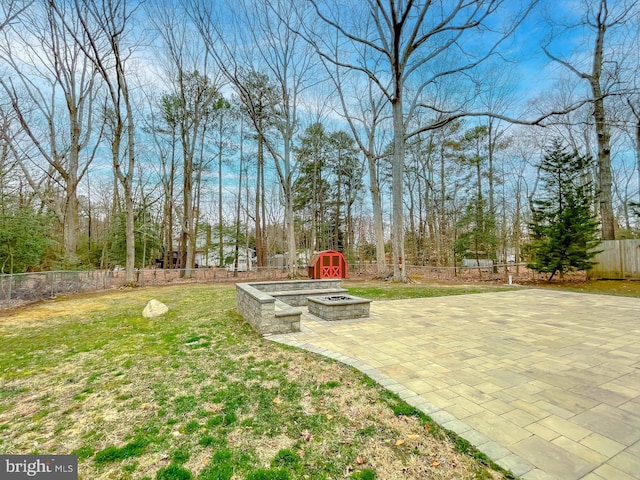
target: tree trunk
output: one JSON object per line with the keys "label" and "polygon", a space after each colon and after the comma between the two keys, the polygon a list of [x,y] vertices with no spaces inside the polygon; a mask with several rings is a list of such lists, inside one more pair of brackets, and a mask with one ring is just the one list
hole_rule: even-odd
{"label": "tree trunk", "polygon": [[405,145],[404,136],[404,123],[402,107],[401,87],[396,89],[396,95],[392,104],[393,114],[394,140],[394,148],[392,164],[392,214],[393,218],[392,225],[393,265],[393,280],[399,282],[407,282],[405,263],[404,238],[403,186],[404,172],[404,149]]}
{"label": "tree trunk", "polygon": [[[592,74],[588,77],[592,90],[594,101],[593,109],[598,147],[598,181],[600,213],[601,217],[602,240],[615,240],[615,222],[612,201],[612,176],[610,152],[610,132],[606,117],[603,94],[600,83],[603,61],[604,36],[606,29],[605,21],[606,17],[606,12],[603,17],[598,17],[596,40],[593,59],[593,67]],[[606,9],[606,0],[601,0],[600,8]]]}
{"label": "tree trunk", "polygon": [[[267,225],[266,202],[265,182],[264,167],[264,155],[263,157],[263,162],[260,174],[260,199],[261,211],[262,227],[261,231],[262,245],[261,257],[260,261],[263,267],[268,266],[268,246]],[[248,181],[247,183],[247,189],[248,187]]]}
{"label": "tree trunk", "polygon": [[604,103],[599,83],[592,82],[593,93],[596,100],[594,102],[594,116],[596,129],[598,148],[598,173],[599,201],[601,220],[602,236],[602,240],[615,240],[615,221],[612,202],[612,177],[610,148],[610,134],[605,114]]}
{"label": "tree trunk", "polygon": [[123,66],[118,57],[119,73],[119,77],[122,84],[123,97],[126,110],[127,126],[127,153],[128,163],[124,187],[126,198],[126,255],[125,278],[126,282],[135,282],[135,227],[134,223],[135,215],[135,210],[133,184],[135,160],[134,124],[133,113],[130,100],[128,87],[125,81]]}
{"label": "tree trunk", "polygon": [[219,138],[218,161],[218,267],[222,268],[225,266],[224,251],[223,218],[223,205],[222,182],[222,162],[223,154],[222,141],[223,119],[221,113],[219,121]]}
{"label": "tree trunk", "polygon": [[521,208],[520,193],[518,189],[516,196],[516,208],[514,224],[514,260],[516,264],[516,275],[520,274],[520,253],[521,231]]}
{"label": "tree trunk", "polygon": [[264,198],[264,147],[261,133],[258,133],[257,158],[256,190],[255,197],[255,236],[257,263],[258,267],[265,267],[267,263],[265,243],[264,240],[264,225],[263,227],[264,218],[263,214],[264,206],[263,202]]}
{"label": "tree trunk", "polygon": [[[238,195],[236,207],[236,216],[235,241],[234,264],[234,269],[233,276],[236,277],[238,276],[239,266],[239,261],[240,223],[240,217],[242,197],[243,166],[243,159],[240,155],[239,175],[238,186]],[[250,258],[246,255],[247,251],[245,253],[247,263],[247,267],[249,267]]]}
{"label": "tree trunk", "polygon": [[132,190],[130,186],[126,186],[125,191],[126,225],[125,229],[126,233],[126,253],[125,276],[125,281],[130,283],[135,282],[135,224],[134,219],[135,215],[135,207]]}
{"label": "tree trunk", "polygon": [[285,185],[285,220],[287,236],[287,243],[288,259],[289,263],[288,267],[289,271],[289,275],[291,278],[295,278],[297,274],[297,252],[295,234],[295,227],[294,216],[293,199],[290,185]]}
{"label": "tree trunk", "polygon": [[191,230],[193,222],[192,213],[192,175],[193,173],[192,158],[186,147],[186,140],[183,133],[182,137],[183,145],[183,213],[181,237],[182,237],[180,258],[182,259],[181,267],[183,270],[180,276],[189,278],[190,274],[187,269],[193,268],[190,262],[192,258],[191,248],[189,248],[191,240]]}
{"label": "tree trunk", "polygon": [[446,212],[445,208],[446,202],[445,164],[445,142],[441,141],[440,160],[440,173],[438,208],[438,216],[439,230],[437,239],[438,247],[438,264],[448,266],[449,249],[445,247],[445,239],[448,235],[448,230],[446,220]]}
{"label": "tree trunk", "polygon": [[333,244],[333,248],[337,251],[341,251],[340,246],[340,233],[341,223],[340,218],[341,214],[342,192],[342,178],[341,171],[340,158],[338,158],[337,194],[336,203],[336,207],[334,223]]}
{"label": "tree trunk", "polygon": [[375,158],[370,153],[367,158],[369,173],[369,178],[373,215],[373,219],[375,232],[376,248],[376,253],[377,275],[383,278],[387,273],[387,269],[385,251],[385,245],[382,214],[382,205],[380,195],[380,190],[377,173]]}
{"label": "tree trunk", "polygon": [[163,226],[163,265],[165,269],[174,268],[173,261],[173,198],[175,175],[175,140],[175,132],[172,132],[171,153],[171,157],[168,176],[165,169],[163,182],[164,186],[164,192],[165,196],[163,213],[164,217]]}
{"label": "tree trunk", "polygon": [[66,259],[76,259],[78,242],[80,232],[79,227],[79,203],[77,195],[77,188],[79,181],[79,159],[81,147],[80,129],[80,125],[78,117],[78,108],[72,103],[72,93],[66,94],[69,115],[70,131],[69,160],[67,169],[62,176],[65,180],[66,193],[63,230],[64,240],[64,251]]}
{"label": "tree trunk", "polygon": [[493,162],[494,164],[494,153],[496,141],[494,137],[493,118],[489,117],[488,122],[487,130],[488,162],[488,169],[487,173],[489,188],[489,214],[493,216],[495,214],[494,169]]}
{"label": "tree trunk", "polygon": [[67,181],[66,190],[66,199],[64,213],[63,238],[64,236],[64,251],[66,259],[71,259],[76,256],[79,236],[79,203],[76,193],[77,189],[77,185],[72,185]]}
{"label": "tree trunk", "polygon": [[636,153],[637,171],[638,177],[638,203],[640,203],[640,115],[637,116],[636,131],[636,143],[635,147]]}
{"label": "tree trunk", "polygon": [[[416,232],[415,210],[416,208],[415,203],[415,196],[414,196],[416,181],[412,186],[409,179],[407,179],[407,185],[409,205],[408,206],[409,229],[411,241],[410,242],[409,254],[412,262],[415,262],[418,252],[417,246],[418,240],[418,236]],[[419,186],[418,187],[418,195],[420,195]]]}
{"label": "tree trunk", "polygon": [[[202,132],[202,140],[200,146],[200,162],[197,169],[195,188],[195,197],[192,212],[192,220],[190,242],[189,249],[188,247],[187,264],[189,269],[195,268],[196,264],[195,260],[197,248],[197,240],[199,232],[199,226],[201,197],[202,191],[201,187],[204,157],[204,149],[206,129],[205,127]],[[191,273],[190,271],[189,277],[191,277]]]}

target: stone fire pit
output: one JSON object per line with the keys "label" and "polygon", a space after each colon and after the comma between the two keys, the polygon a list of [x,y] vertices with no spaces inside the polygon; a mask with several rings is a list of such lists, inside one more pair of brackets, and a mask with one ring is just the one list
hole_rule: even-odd
{"label": "stone fire pit", "polygon": [[339,295],[333,295],[312,297],[308,297],[308,307],[309,313],[326,320],[331,321],[362,318],[369,318],[371,300],[364,298],[341,294]]}

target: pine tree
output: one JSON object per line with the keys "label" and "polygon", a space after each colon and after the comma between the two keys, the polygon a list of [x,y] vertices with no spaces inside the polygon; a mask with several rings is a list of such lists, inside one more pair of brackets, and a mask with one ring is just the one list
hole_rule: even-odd
{"label": "pine tree", "polygon": [[24,272],[30,267],[40,267],[47,247],[52,245],[50,225],[51,219],[35,211],[29,207],[22,206],[0,214],[0,274],[10,274]]}
{"label": "pine tree", "polygon": [[590,269],[595,264],[591,260],[597,252],[593,249],[599,244],[598,233],[598,222],[593,211],[594,197],[593,184],[589,177],[589,168],[592,162],[591,158],[569,151],[556,140],[547,151],[539,167],[542,190],[542,196],[534,201],[532,207],[532,221],[529,225],[532,237],[530,248],[532,256],[528,266],[536,271],[551,273],[550,280],[559,272],[561,278],[565,272]]}

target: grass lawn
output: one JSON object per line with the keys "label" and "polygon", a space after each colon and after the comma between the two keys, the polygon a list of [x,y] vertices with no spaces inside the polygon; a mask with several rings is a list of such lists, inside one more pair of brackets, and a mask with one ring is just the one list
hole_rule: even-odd
{"label": "grass lawn", "polygon": [[450,284],[429,282],[425,283],[402,284],[376,281],[344,281],[343,286],[348,289],[350,294],[374,300],[389,300],[419,298],[433,297],[449,295],[456,295],[482,293],[511,290],[519,288],[497,285]]}
{"label": "grass lawn", "polygon": [[620,296],[640,297],[640,281],[618,280],[593,280],[591,281],[558,283],[550,282],[538,283],[537,286],[544,288],[551,288],[582,293],[600,294]]}
{"label": "grass lawn", "polygon": [[[481,479],[502,478],[502,473],[486,468],[483,455],[475,452],[466,441],[447,434],[427,418],[353,369],[324,358],[267,341],[251,330],[235,311],[234,286],[186,285],[129,290],[76,297],[38,304],[0,315],[0,451],[4,454],[78,454],[81,479],[197,479],[208,480],[243,479]],[[163,317],[151,320],[142,318],[142,308],[151,297],[166,303],[171,310]],[[398,292],[383,288],[376,298],[398,298]],[[373,291],[354,286],[350,292],[374,298]],[[470,293],[443,287],[444,293]]]}
{"label": "grass lawn", "polygon": [[401,284],[373,280],[367,281],[354,281],[348,280],[343,282],[343,286],[348,289],[350,294],[376,300],[390,300],[431,297],[503,291],[525,288],[559,289],[572,292],[621,296],[640,297],[640,281],[620,280],[581,280],[557,281],[548,282],[542,281],[526,282],[519,286],[511,286],[495,284],[474,284],[444,283],[426,280],[425,283]]}

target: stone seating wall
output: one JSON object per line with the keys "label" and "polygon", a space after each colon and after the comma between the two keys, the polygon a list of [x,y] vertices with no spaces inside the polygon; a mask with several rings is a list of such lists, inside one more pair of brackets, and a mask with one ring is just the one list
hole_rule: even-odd
{"label": "stone seating wall", "polygon": [[341,279],[330,279],[328,280],[310,280],[240,283],[236,284],[236,306],[238,311],[255,330],[264,335],[288,333],[300,331],[300,318],[302,311],[292,306],[306,305],[308,296],[326,295],[347,292],[340,287]]}

